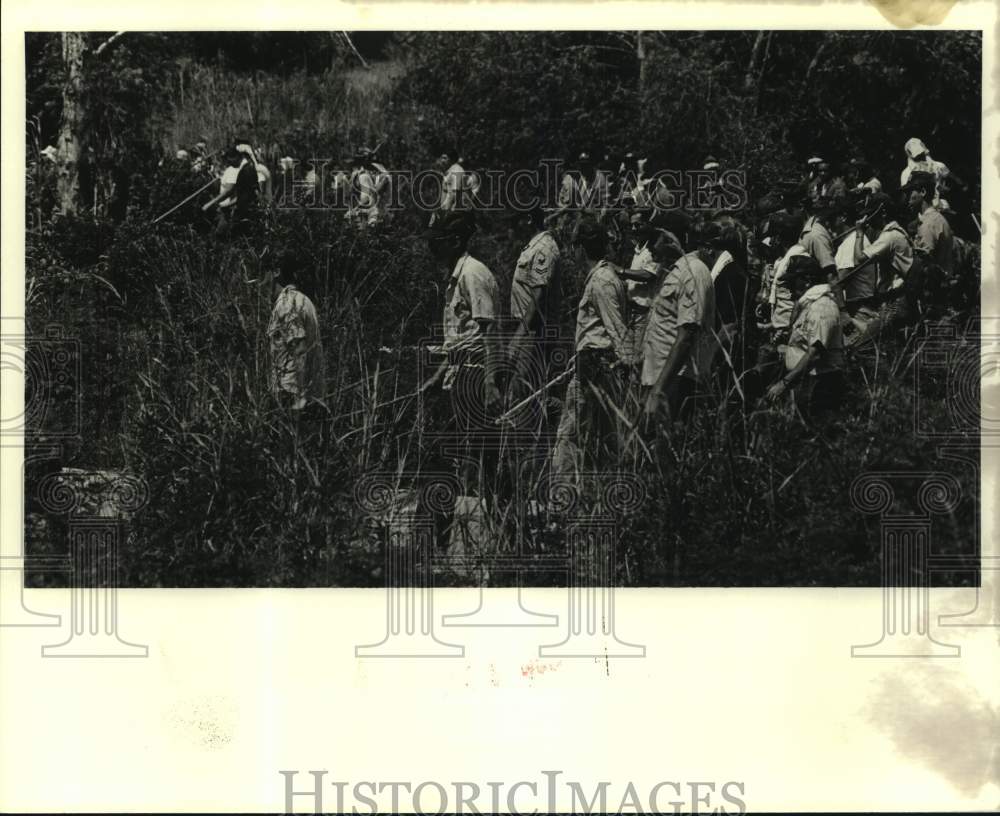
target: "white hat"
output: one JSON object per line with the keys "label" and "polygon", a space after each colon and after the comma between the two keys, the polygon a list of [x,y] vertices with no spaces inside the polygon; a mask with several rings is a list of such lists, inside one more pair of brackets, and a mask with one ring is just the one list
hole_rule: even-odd
{"label": "white hat", "polygon": [[914,159],[921,155],[929,152],[929,150],[920,138],[911,138],[904,144],[904,150],[909,158]]}
{"label": "white hat", "polygon": [[807,160],[807,165],[817,165],[823,163],[824,159],[817,156],[813,156]]}

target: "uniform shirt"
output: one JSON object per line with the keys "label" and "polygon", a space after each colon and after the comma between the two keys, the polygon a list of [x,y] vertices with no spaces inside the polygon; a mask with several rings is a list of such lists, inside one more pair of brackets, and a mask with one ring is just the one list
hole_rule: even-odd
{"label": "uniform shirt", "polygon": [[915,243],[915,248],[927,254],[929,261],[940,266],[945,273],[951,274],[954,268],[953,239],[951,228],[944,216],[932,206],[918,216],[919,221]]}
{"label": "uniform shirt", "polygon": [[[627,285],[629,300],[632,305],[642,310],[648,310],[656,293],[657,283],[655,277],[653,281],[647,282],[628,280]],[[635,252],[629,268],[633,270],[640,270],[658,276],[660,271],[660,266],[654,260],[648,245],[644,245]]]}
{"label": "uniform shirt", "polygon": [[315,308],[311,300],[293,285],[288,285],[281,290],[273,308],[267,332],[270,345],[272,370],[271,385],[273,393],[286,392],[303,401],[308,398],[323,399],[325,392],[325,362]]}
{"label": "uniform shirt", "polygon": [[[534,302],[532,290],[541,287],[545,287],[550,284],[559,253],[558,245],[549,231],[541,231],[533,237],[519,256],[511,284],[510,311],[512,317],[522,319],[527,315]],[[539,308],[545,308],[543,303]]]}
{"label": "uniform shirt", "polygon": [[832,245],[832,237],[827,229],[814,217],[810,217],[805,223],[797,243],[804,248],[818,263],[821,269],[831,266],[835,266],[835,258]]}
{"label": "uniform shirt", "polygon": [[905,230],[896,221],[890,221],[885,226],[870,247],[864,251],[865,256],[878,260],[881,266],[877,288],[883,291],[893,283],[891,277],[905,278],[913,262],[913,250]]}
{"label": "uniform shirt", "polygon": [[679,258],[668,272],[652,304],[643,345],[642,385],[650,386],[656,383],[676,342],[680,326],[686,326],[695,332],[690,357],[677,373],[691,379],[706,378],[715,354],[716,339],[714,335],[715,309],[714,292],[710,271],[694,252]]}
{"label": "uniform shirt", "polygon": [[223,171],[220,180],[220,189],[224,192],[230,190],[235,186],[238,176],[240,168],[227,165]]}
{"label": "uniform shirt", "polygon": [[769,300],[772,310],[771,323],[774,328],[781,329],[789,326],[794,305],[794,298],[784,282],[784,275],[787,270],[791,258],[798,255],[805,256],[809,254],[801,245],[795,244],[787,250],[785,254],[775,265],[774,272],[771,282],[771,290]]}
{"label": "uniform shirt", "polygon": [[445,211],[454,210],[460,203],[464,203],[464,193],[470,186],[468,176],[461,165],[456,162],[445,171],[442,186],[442,194],[441,209]]}
{"label": "uniform shirt", "polygon": [[[853,269],[864,260],[864,251],[871,247],[871,243],[863,231],[855,230],[846,235],[837,248],[835,256],[837,270],[840,275]],[[874,295],[877,278],[877,269],[873,263],[857,273],[847,280],[844,286],[845,297],[849,300],[867,298]],[[861,239],[860,245],[857,238],[860,233]]]}
{"label": "uniform shirt", "polygon": [[626,353],[626,336],[625,313],[627,301],[627,290],[614,265],[606,260],[601,260],[594,265],[587,277],[577,313],[575,340],[577,352],[588,350],[610,350],[618,360],[624,360]]}
{"label": "uniform shirt", "polygon": [[818,284],[806,290],[796,307],[796,314],[786,350],[785,359],[786,371],[792,371],[810,348],[819,345],[820,352],[810,373],[816,375],[842,369],[844,365],[844,347],[840,311],[829,284]]}
{"label": "uniform shirt", "polygon": [[366,168],[358,168],[353,171],[350,178],[350,187],[354,208],[359,216],[367,220],[368,225],[377,224],[379,217],[379,187],[376,174]]}
{"label": "uniform shirt", "polygon": [[716,259],[710,272],[713,283],[718,327],[727,326],[735,326],[743,316],[744,300],[746,295],[747,279],[744,270],[728,250],[723,250]]}
{"label": "uniform shirt", "polygon": [[950,174],[949,168],[942,162],[932,159],[929,155],[922,161],[918,162],[908,157],[908,163],[901,173],[900,180],[900,187],[905,186],[914,171],[918,171],[932,174],[935,178],[935,189],[932,204],[935,208],[940,207],[941,200],[938,187],[941,181]]}
{"label": "uniform shirt", "polygon": [[446,290],[443,323],[445,339],[444,346],[449,352],[461,349],[465,351],[482,350],[484,345],[479,320],[494,320],[498,317],[499,292],[496,280],[492,272],[478,260],[465,253],[458,259]]}

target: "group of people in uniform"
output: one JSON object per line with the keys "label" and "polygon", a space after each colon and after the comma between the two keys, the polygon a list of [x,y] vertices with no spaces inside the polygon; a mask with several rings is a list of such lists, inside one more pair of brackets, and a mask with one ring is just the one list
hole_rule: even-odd
{"label": "group of people in uniform", "polygon": [[218,184],[218,193],[201,208],[216,215],[216,235],[220,237],[246,237],[258,232],[263,214],[276,204],[309,205],[328,193],[343,206],[345,220],[358,229],[384,224],[391,216],[388,193],[392,178],[388,169],[378,161],[378,148],[358,147],[348,161],[349,170],[335,170],[329,180],[329,190],[320,189],[325,182],[315,161],[300,162],[288,155],[277,158],[273,175],[261,148],[252,146],[249,139],[238,137],[223,152],[210,153],[204,141],[190,148],[178,148],[174,159],[197,175],[206,175]]}
{"label": "group of people in uniform", "polygon": [[[458,428],[500,427],[529,413],[559,416],[550,462],[554,473],[570,473],[614,464],[630,433],[656,438],[660,429],[683,427],[702,404],[747,409],[788,400],[807,421],[820,421],[843,402],[847,358],[882,336],[914,324],[927,308],[948,306],[949,293],[979,291],[975,270],[967,263],[968,245],[953,234],[947,193],[963,183],[917,139],[907,141],[898,195],[888,195],[873,168],[857,159],[839,169],[817,155],[807,160],[804,177],[758,201],[753,226],[741,221],[745,211],[666,208],[656,172],[646,173],[645,160],[630,154],[622,158],[615,174],[582,153],[576,169],[562,177],[554,208],[537,195],[530,206],[510,206],[508,221],[523,248],[512,271],[509,304],[501,304],[498,277],[468,250],[479,219],[469,200],[477,185],[453,150],[441,153],[441,199],[422,236],[445,277],[441,386],[452,394]],[[286,261],[275,278],[275,304],[270,326],[275,390],[286,405],[297,410],[323,399],[322,346],[314,304],[297,288],[295,262]],[[357,226],[380,224],[387,172],[370,150],[357,150],[349,183],[362,193],[347,218]],[[244,191],[259,183],[259,163],[248,143],[239,139],[229,154],[219,193],[205,207],[234,207],[234,224],[241,222]],[[558,334],[566,270],[582,272],[569,365],[553,371],[551,349],[567,341]],[[709,155],[702,170],[721,173],[720,161]]]}

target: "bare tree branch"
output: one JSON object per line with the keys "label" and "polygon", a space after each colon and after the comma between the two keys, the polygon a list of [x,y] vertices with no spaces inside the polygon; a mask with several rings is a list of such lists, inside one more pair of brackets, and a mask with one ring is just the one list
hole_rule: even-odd
{"label": "bare tree branch", "polygon": [[354,45],[347,31],[341,31],[341,33],[351,50],[366,69],[370,68],[369,64],[366,61]]}
{"label": "bare tree branch", "polygon": [[92,52],[94,57],[100,56],[106,49],[112,45],[126,33],[125,31],[118,31],[105,41]]}

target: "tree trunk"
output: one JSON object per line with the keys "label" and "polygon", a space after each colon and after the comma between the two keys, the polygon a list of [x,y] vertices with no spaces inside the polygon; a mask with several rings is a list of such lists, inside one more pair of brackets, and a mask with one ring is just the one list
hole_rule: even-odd
{"label": "tree trunk", "polygon": [[640,132],[646,133],[648,125],[647,106],[649,63],[649,54],[644,31],[636,31],[636,55],[638,63],[638,81],[637,96],[638,100]]}
{"label": "tree trunk", "polygon": [[646,45],[643,31],[636,31],[636,52],[639,68],[639,80],[638,95],[640,104],[644,104],[647,85],[648,66]]}
{"label": "tree trunk", "polygon": [[85,47],[84,34],[80,32],[63,32],[61,36],[62,42],[62,54],[66,75],[63,91],[63,106],[58,145],[58,158],[59,170],[57,187],[61,212],[65,214],[76,214],[78,205],[80,185],[79,166],[83,150],[81,131],[83,116],[82,88],[83,58]]}
{"label": "tree trunk", "polygon": [[756,36],[751,55],[750,61],[745,74],[744,81],[744,90],[749,91],[753,88],[754,82],[757,72],[757,67],[760,60],[767,32],[761,30]]}

